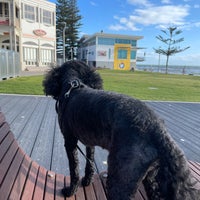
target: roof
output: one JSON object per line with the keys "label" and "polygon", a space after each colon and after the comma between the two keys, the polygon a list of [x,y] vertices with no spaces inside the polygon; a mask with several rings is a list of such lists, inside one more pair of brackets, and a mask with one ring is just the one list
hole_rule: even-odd
{"label": "roof", "polygon": [[128,35],[120,34],[113,34],[101,32],[100,33],[96,33],[92,35],[83,35],[81,39],[80,40],[85,42],[92,39],[92,38],[99,37],[114,38],[124,39],[137,40],[143,39],[143,36]]}

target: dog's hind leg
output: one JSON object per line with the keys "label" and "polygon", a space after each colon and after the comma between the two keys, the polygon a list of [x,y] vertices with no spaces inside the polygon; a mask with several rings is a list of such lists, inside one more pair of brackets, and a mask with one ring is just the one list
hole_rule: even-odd
{"label": "dog's hind leg", "polygon": [[72,136],[65,138],[65,147],[67,154],[69,162],[70,174],[70,180],[71,178],[70,186],[62,189],[62,191],[63,195],[68,197],[73,195],[77,190],[79,185],[79,163],[78,159],[77,142],[78,142],[77,139]]}
{"label": "dog's hind leg", "polygon": [[[125,147],[122,150],[118,151],[115,150],[113,153],[111,150],[108,159],[108,173],[107,184],[108,196],[108,200],[131,200],[134,198],[135,194],[140,182],[141,182],[145,175],[147,170],[155,158],[156,154],[150,150],[152,149],[147,147],[140,148],[142,147],[138,146],[137,146],[133,148]],[[148,151],[152,153],[147,153]]]}
{"label": "dog's hind leg", "polygon": [[87,186],[91,183],[94,173],[95,170],[94,157],[95,148],[93,147],[91,147],[87,146],[86,149],[86,160],[85,175],[82,180],[82,184],[83,186]]}

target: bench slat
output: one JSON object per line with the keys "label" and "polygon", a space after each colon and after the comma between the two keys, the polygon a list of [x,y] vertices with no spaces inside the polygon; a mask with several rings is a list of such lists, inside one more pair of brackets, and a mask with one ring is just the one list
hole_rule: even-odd
{"label": "bench slat", "polygon": [[97,198],[98,199],[106,199],[106,195],[100,179],[98,175],[96,174],[95,173],[94,180],[93,184],[94,188]]}
{"label": "bench slat", "polygon": [[14,184],[9,198],[15,200],[20,200],[20,198],[22,194],[25,183],[29,170],[31,163],[32,162],[29,156],[25,155],[24,159],[20,167],[20,168],[19,172],[17,176]]}
{"label": "bench slat", "polygon": [[30,170],[25,184],[24,190],[22,195],[21,200],[31,200],[33,195],[36,181],[37,177],[38,169],[39,169],[39,165],[37,163],[33,162],[32,162]]}
{"label": "bench slat", "polygon": [[4,114],[0,111],[0,127],[4,121],[5,123],[5,118]]}
{"label": "bench slat", "polygon": [[0,187],[8,170],[12,162],[13,158],[15,155],[18,149],[18,146],[16,141],[14,141],[6,153],[3,160],[1,161],[0,166]]}
{"label": "bench slat", "polygon": [[2,142],[2,144],[0,146],[0,163],[1,161],[5,155],[13,141],[14,141],[14,137],[12,133],[11,135],[10,132],[4,139]]}
{"label": "bench slat", "polygon": [[47,176],[45,190],[45,198],[43,199],[48,200],[54,200],[55,183],[55,173],[50,171],[48,171],[47,174]]}
{"label": "bench slat", "polygon": [[93,200],[97,200],[93,187],[93,184],[88,185],[90,186],[85,187],[85,191],[86,199],[89,200],[89,199]]}
{"label": "bench slat", "polygon": [[64,186],[64,179],[65,179],[64,175],[58,174],[56,174],[56,186],[55,191],[56,189],[55,194],[55,200],[64,200],[65,198],[63,196],[61,192],[61,190]]}
{"label": "bench slat", "polygon": [[76,196],[76,200],[86,200],[84,193],[84,191],[83,187],[79,187],[77,192],[76,193],[75,198]]}
{"label": "bench slat", "polygon": [[44,168],[40,166],[39,169],[36,183],[35,188],[33,199],[42,200],[43,200],[45,185],[47,170]]}
{"label": "bench slat", "polygon": [[2,185],[1,186],[0,190],[1,198],[6,200],[6,198],[7,200],[9,195],[15,179],[17,175],[19,169],[24,156],[24,152],[23,154],[20,149],[19,149],[16,154],[16,156],[15,156],[12,164],[9,169]]}
{"label": "bench slat", "polygon": [[[69,186],[70,182],[70,177],[68,176],[66,176],[64,181],[65,185],[64,183],[65,187]],[[65,199],[68,200],[75,200],[75,196],[71,196],[71,197]]]}
{"label": "bench slat", "polygon": [[2,123],[0,126],[0,144],[2,142],[4,138],[8,133],[10,129],[9,125],[6,123]]}

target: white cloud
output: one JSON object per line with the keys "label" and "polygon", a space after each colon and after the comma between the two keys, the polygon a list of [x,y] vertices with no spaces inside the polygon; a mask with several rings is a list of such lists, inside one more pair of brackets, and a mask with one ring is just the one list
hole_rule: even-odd
{"label": "white cloud", "polygon": [[146,25],[144,26],[154,25],[160,27],[171,25],[181,26],[185,24],[185,17],[189,15],[189,7],[187,6],[177,6],[168,5],[164,6],[153,6],[147,7],[144,9],[136,9],[133,14],[132,14],[127,17],[113,17],[119,22],[115,25],[110,25],[110,29],[114,30],[115,28],[116,27],[121,28],[117,30],[139,30],[138,25]]}
{"label": "white cloud", "polygon": [[152,4],[147,0],[127,0],[128,5],[129,4],[136,5],[142,5],[148,7],[148,6],[152,6]]}
{"label": "white cloud", "polygon": [[123,30],[127,30],[127,28],[126,27],[119,24],[114,24],[116,25],[110,25],[109,28],[111,30],[118,31]]}

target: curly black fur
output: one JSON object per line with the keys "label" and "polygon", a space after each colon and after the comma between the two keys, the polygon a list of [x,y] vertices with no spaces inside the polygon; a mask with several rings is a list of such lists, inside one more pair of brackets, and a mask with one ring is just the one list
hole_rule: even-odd
{"label": "curly black fur", "polygon": [[[57,101],[57,110],[60,127],[65,140],[65,146],[69,161],[71,181],[70,187],[63,189],[64,196],[70,196],[76,192],[79,182],[77,147],[78,139],[86,146],[86,155],[91,162],[87,161],[85,172],[85,176],[82,180],[82,184],[86,185],[90,184],[94,170],[94,146],[101,146],[109,151],[108,162],[108,170],[107,187],[109,200],[129,200],[133,198],[138,187],[139,182],[143,180],[149,199],[155,200],[159,199],[170,200],[199,200],[200,193],[194,186],[186,159],[183,153],[172,139],[165,128],[163,121],[158,118],[153,111],[140,101],[124,95],[111,92],[102,91],[102,80],[98,74],[84,63],[76,61],[72,61],[64,64],[60,67],[53,69],[47,73],[43,83],[45,93],[54,97]],[[65,97],[65,93],[70,90],[70,82],[78,79],[81,83],[81,87],[71,90],[69,97]]]}

